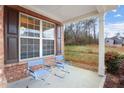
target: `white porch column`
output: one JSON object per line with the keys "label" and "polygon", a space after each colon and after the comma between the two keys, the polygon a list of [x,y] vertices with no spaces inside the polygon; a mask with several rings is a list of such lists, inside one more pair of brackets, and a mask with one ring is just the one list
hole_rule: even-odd
{"label": "white porch column", "polygon": [[64,44],[65,46],[64,41],[64,28],[62,24],[61,29],[61,42],[62,40],[61,45],[62,55],[64,55]]}
{"label": "white porch column", "polygon": [[104,57],[105,53],[105,48],[104,35],[104,13],[100,13],[99,16],[99,59],[98,72],[99,76],[104,76],[105,74],[105,55]]}

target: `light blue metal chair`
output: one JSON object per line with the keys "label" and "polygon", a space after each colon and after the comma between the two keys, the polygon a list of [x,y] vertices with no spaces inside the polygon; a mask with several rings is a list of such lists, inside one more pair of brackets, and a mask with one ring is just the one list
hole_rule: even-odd
{"label": "light blue metal chair", "polygon": [[[50,71],[48,69],[42,68],[34,71],[32,68],[32,67],[40,65],[46,66],[44,64],[44,60],[42,59],[38,59],[34,60],[28,61],[28,72],[31,77],[35,80],[39,80],[46,81],[46,78],[47,80],[50,74]],[[45,79],[42,77],[44,76],[48,76],[46,77],[45,78]],[[49,83],[48,83],[46,84],[51,84]]]}
{"label": "light blue metal chair", "polygon": [[[69,74],[70,73],[67,69],[66,65],[68,65],[65,60],[63,55],[59,55],[55,57],[56,65],[57,68],[64,72],[66,73],[64,74],[68,73]],[[58,76],[57,73],[56,75]],[[60,77],[60,76],[59,75],[59,77]]]}

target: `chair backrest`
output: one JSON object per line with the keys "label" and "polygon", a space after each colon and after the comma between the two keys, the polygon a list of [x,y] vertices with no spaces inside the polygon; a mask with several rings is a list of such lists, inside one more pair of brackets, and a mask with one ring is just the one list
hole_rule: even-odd
{"label": "chair backrest", "polygon": [[28,61],[28,67],[31,67],[39,65],[43,65],[44,64],[44,60],[42,59],[35,59],[37,60],[32,60]]}
{"label": "chair backrest", "polygon": [[57,55],[55,59],[58,61],[60,61],[64,60],[64,56],[62,55],[58,55],[58,57]]}

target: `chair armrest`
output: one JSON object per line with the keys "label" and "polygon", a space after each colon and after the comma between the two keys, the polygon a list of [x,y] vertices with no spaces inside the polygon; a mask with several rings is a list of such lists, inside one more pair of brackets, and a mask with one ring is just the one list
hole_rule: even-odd
{"label": "chair armrest", "polygon": [[46,67],[50,68],[52,66],[48,65],[43,65]]}
{"label": "chair armrest", "polygon": [[28,68],[28,71],[32,73],[34,73],[34,71],[30,68]]}
{"label": "chair armrest", "polygon": [[55,62],[58,64],[62,64],[62,62]]}

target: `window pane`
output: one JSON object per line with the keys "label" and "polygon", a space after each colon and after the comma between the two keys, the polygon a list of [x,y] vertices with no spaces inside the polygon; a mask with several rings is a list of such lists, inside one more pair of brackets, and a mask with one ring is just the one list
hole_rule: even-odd
{"label": "window pane", "polygon": [[35,33],[34,36],[36,37],[40,37],[40,33]]}
{"label": "window pane", "polygon": [[40,48],[39,50],[40,43],[40,40],[38,39],[33,39],[25,38],[21,38],[21,59],[33,58],[34,57],[39,57]]}
{"label": "window pane", "polygon": [[27,24],[25,23],[21,23],[19,30],[20,28],[20,35],[23,36],[27,36],[27,32],[26,34],[27,30]]}
{"label": "window pane", "polygon": [[22,27],[26,29],[27,28],[27,24],[25,23],[21,23],[21,27]]}
{"label": "window pane", "polygon": [[34,29],[34,25],[30,24],[28,24],[28,29]]}
{"label": "window pane", "polygon": [[27,23],[27,16],[23,15],[21,15],[20,19],[20,23]]}
{"label": "window pane", "polygon": [[21,52],[26,52],[27,50],[27,45],[21,45]]}
{"label": "window pane", "polygon": [[40,26],[35,26],[35,30],[36,30],[40,31]]}
{"label": "window pane", "polygon": [[[54,40],[43,40],[43,54],[44,56],[49,55],[53,55],[54,53]],[[44,45],[44,43],[45,43],[45,44]]]}
{"label": "window pane", "polygon": [[[40,37],[40,27],[32,25],[29,25],[28,30],[29,28],[28,32],[28,36],[35,37]],[[35,27],[38,27],[36,30]]]}
{"label": "window pane", "polygon": [[31,30],[29,30],[28,35],[28,36],[33,37],[34,37],[34,32],[33,34]]}
{"label": "window pane", "polygon": [[54,30],[56,29],[53,28],[49,28],[51,29],[47,29],[43,31],[43,38],[54,38]]}
{"label": "window pane", "polygon": [[37,37],[40,37],[40,20],[36,19],[35,18],[24,15],[21,15],[20,18],[21,22],[20,20],[20,28],[19,26],[20,31],[20,35],[23,36]]}
{"label": "window pane", "polygon": [[34,44],[39,44],[40,43],[39,39],[34,39]]}
{"label": "window pane", "polygon": [[21,38],[21,46],[23,44],[27,44],[28,42],[29,41],[25,38]]}
{"label": "window pane", "polygon": [[43,21],[42,25],[43,23],[42,27],[43,25],[43,38],[54,38],[54,34],[55,28],[53,24],[46,22]]}
{"label": "window pane", "polygon": [[35,25],[40,25],[40,20],[35,19]]}
{"label": "window pane", "polygon": [[30,17],[28,17],[28,24],[34,24],[34,18]]}
{"label": "window pane", "polygon": [[28,44],[33,44],[33,39],[28,39]]}
{"label": "window pane", "polygon": [[47,46],[43,46],[43,49],[46,51],[47,50]]}
{"label": "window pane", "polygon": [[43,51],[43,56],[46,56],[47,54],[47,52],[45,51]]}
{"label": "window pane", "polygon": [[43,40],[43,44],[47,45],[45,44],[47,44],[47,40]]}
{"label": "window pane", "polygon": [[38,57],[39,56],[39,52],[34,52],[34,57]]}
{"label": "window pane", "polygon": [[27,52],[22,52],[21,55],[21,59],[26,59],[27,57]]}
{"label": "window pane", "polygon": [[28,58],[33,58],[33,52],[28,52]]}
{"label": "window pane", "polygon": [[28,52],[33,52],[33,44],[29,44],[31,45],[28,45]]}
{"label": "window pane", "polygon": [[39,51],[39,44],[35,45],[34,46],[34,50],[35,52]]}
{"label": "window pane", "polygon": [[20,26],[19,28],[20,32],[20,36],[24,36],[25,37],[20,37],[20,44],[21,42],[20,47],[20,53],[21,59],[33,58],[34,57],[39,57],[40,47],[39,48],[40,44],[40,38],[36,39],[33,37],[40,37],[40,20],[34,18],[26,15],[22,15],[21,13],[20,20]]}
{"label": "window pane", "polygon": [[54,50],[51,50],[51,54],[54,54]]}

